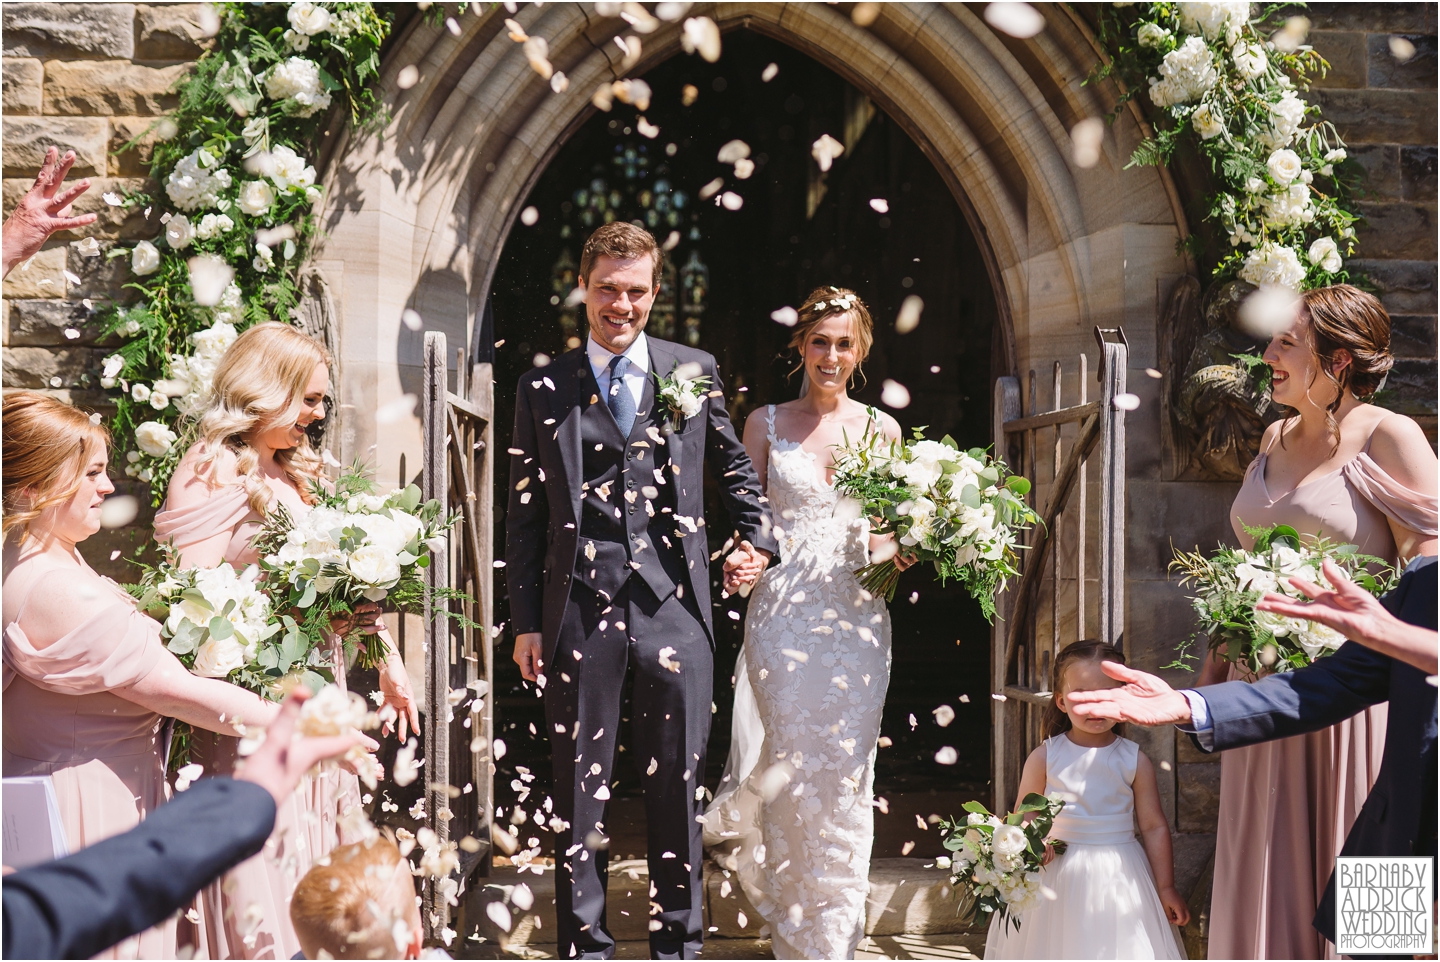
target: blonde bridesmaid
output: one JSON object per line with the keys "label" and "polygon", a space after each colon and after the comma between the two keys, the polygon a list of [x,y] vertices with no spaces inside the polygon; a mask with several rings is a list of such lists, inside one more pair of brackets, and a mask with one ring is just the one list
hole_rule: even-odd
{"label": "blonde bridesmaid", "polygon": [[[1378,390],[1392,365],[1389,317],[1377,299],[1347,284],[1305,292],[1294,321],[1274,337],[1263,357],[1273,370],[1273,399],[1296,413],[1266,429],[1259,456],[1251,464],[1230,512],[1236,538],[1248,549],[1254,541],[1244,528],[1288,524],[1303,534],[1358,545],[1361,551],[1400,565],[1417,556],[1437,553],[1437,458],[1414,420],[1364,402]],[[1335,959],[1334,948],[1310,925],[1336,857],[1378,774],[1385,736],[1386,706],[1380,704],[1322,732],[1224,752],[1209,940],[1210,959]],[[1200,675],[1202,685],[1242,676],[1213,656]]]}
{"label": "blonde bridesmaid", "polygon": [[[267,512],[277,505],[299,515],[314,502],[312,487],[321,477],[321,459],[309,443],[305,429],[325,416],[324,399],[329,379],[328,359],[322,347],[291,326],[274,322],[257,325],[241,335],[223,356],[217,368],[206,408],[196,414],[197,439],[181,460],[168,487],[166,501],[155,519],[156,539],[178,547],[182,565],[209,567],[226,561],[238,567],[260,560],[251,543]],[[302,783],[292,805],[281,809],[272,849],[250,860],[204,891],[211,957],[288,958],[301,949],[288,913],[289,896],[312,863],[338,845],[353,841],[341,827],[342,815],[363,805],[359,783],[353,774],[332,769]],[[419,720],[405,667],[393,644],[379,680],[387,703],[397,713],[402,739]],[[357,609],[353,624],[336,624],[329,655],[337,683],[345,685],[345,663],[339,635],[353,629],[383,633],[377,605]],[[196,734],[191,757],[210,768],[231,763],[237,741]]]}
{"label": "blonde bridesmaid", "polygon": [[[163,717],[179,718],[201,730],[234,736],[236,723],[267,726],[277,707],[234,685],[191,675],[161,643],[159,624],[139,611],[128,594],[85,564],[77,546],[99,530],[101,505],[114,488],[107,476],[108,435],[96,419],[45,395],[17,391],[3,400],[3,680],[3,776],[51,776],[69,848],[72,852],[130,829],[166,799]],[[99,958],[176,959],[177,919],[172,919],[112,947]]]}

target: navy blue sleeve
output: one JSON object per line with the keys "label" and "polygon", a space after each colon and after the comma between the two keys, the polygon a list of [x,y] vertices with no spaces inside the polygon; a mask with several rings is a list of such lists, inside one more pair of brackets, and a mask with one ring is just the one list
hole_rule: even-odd
{"label": "navy blue sleeve", "polygon": [[5,958],[86,959],[174,914],[205,885],[230,868],[260,851],[273,828],[277,807],[268,791],[252,783],[219,777],[201,780],[171,802],[159,807],[135,829],[88,847],[71,856],[11,874],[3,878],[3,953]]}

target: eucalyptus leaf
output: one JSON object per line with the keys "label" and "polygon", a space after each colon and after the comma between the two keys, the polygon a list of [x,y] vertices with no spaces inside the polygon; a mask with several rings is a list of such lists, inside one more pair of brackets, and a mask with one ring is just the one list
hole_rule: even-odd
{"label": "eucalyptus leaf", "polygon": [[217,640],[222,640],[229,639],[234,633],[234,628],[230,621],[220,616],[211,617],[208,627],[210,637]]}

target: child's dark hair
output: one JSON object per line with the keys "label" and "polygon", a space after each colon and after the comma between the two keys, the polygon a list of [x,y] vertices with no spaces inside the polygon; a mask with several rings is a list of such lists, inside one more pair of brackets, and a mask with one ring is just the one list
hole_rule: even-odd
{"label": "child's dark hair", "polygon": [[1050,738],[1068,731],[1073,727],[1069,718],[1058,706],[1058,697],[1064,692],[1064,678],[1066,670],[1074,665],[1107,661],[1125,664],[1125,657],[1118,648],[1095,639],[1086,639],[1075,642],[1063,649],[1056,658],[1051,675],[1054,692],[1051,703],[1046,707],[1042,722],[1045,737]]}

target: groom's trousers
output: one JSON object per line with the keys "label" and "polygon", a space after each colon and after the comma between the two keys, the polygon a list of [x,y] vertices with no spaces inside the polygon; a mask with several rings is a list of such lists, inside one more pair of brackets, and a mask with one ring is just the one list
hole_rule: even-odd
{"label": "groom's trousers", "polygon": [[[652,959],[696,958],[703,942],[702,897],[702,799],[696,799],[702,783],[711,717],[713,653],[693,601],[671,594],[661,602],[641,579],[631,577],[610,602],[581,585],[573,587],[553,658],[544,668],[546,717],[552,749],[555,812],[570,825],[556,835],[556,902],[559,958],[611,958],[615,944],[605,921],[608,847],[605,817],[627,676],[633,676],[630,750],[644,789],[650,883],[648,910]],[[629,906],[632,916],[647,912],[647,902]]]}

